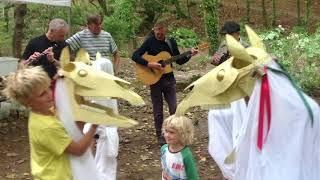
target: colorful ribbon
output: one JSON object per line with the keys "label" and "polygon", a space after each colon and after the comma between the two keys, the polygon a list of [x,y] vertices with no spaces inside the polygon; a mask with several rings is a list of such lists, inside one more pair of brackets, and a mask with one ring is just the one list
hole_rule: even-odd
{"label": "colorful ribbon", "polygon": [[[264,67],[264,70],[265,74],[262,78],[261,89],[260,97],[259,116],[258,132],[257,145],[259,150],[261,151],[265,140],[269,132],[271,123],[271,108],[270,93],[270,89],[269,82],[267,74],[267,67]],[[267,116],[267,131],[265,136],[264,138],[264,134],[265,126],[264,128],[265,122],[265,116]],[[266,114],[265,112],[266,110]]]}

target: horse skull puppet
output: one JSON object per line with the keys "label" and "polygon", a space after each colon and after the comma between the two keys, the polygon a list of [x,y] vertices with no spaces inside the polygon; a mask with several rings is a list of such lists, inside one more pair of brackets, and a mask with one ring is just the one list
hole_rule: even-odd
{"label": "horse skull puppet", "polygon": [[135,121],[113,112],[111,108],[92,103],[90,101],[86,101],[84,97],[100,97],[108,99],[113,98],[120,98],[126,100],[133,105],[143,105],[144,101],[139,95],[132,91],[127,87],[130,83],[126,81],[102,71],[98,71],[89,66],[90,62],[88,53],[81,49],[78,52],[74,62],[70,62],[70,56],[67,48],[65,48],[62,52],[60,60],[62,70],[61,72],[64,77],[72,110],[76,120],[97,124],[102,124],[110,126],[124,127],[128,127],[138,124]]}
{"label": "horse skull puppet", "polygon": [[229,161],[235,161],[235,174],[234,179],[238,180],[265,180],[269,179],[278,180],[286,179],[295,180],[314,180],[319,178],[320,158],[319,148],[320,142],[319,134],[320,126],[319,122],[320,116],[320,109],[317,103],[297,88],[290,78],[277,62],[268,54],[262,41],[259,37],[250,27],[246,26],[246,30],[248,35],[251,47],[245,48],[231,36],[226,35],[227,45],[232,57],[187,87],[190,91],[178,106],[176,113],[178,115],[183,115],[190,107],[199,106],[206,108],[220,108],[228,106],[232,102],[247,96],[250,96],[246,111],[246,115],[239,132],[232,155],[236,154],[236,158],[229,156]]}
{"label": "horse skull puppet", "polygon": [[[143,105],[144,102],[140,96],[126,87],[130,83],[107,73],[96,70],[88,64],[90,64],[89,55],[83,50],[79,50],[75,59],[75,63],[70,61],[70,56],[69,51],[66,47],[62,52],[60,59],[61,67],[61,71],[58,72],[63,78],[58,79],[55,86],[55,101],[57,114],[67,132],[72,138],[73,140],[77,141],[82,137],[82,133],[75,123],[75,121],[81,121],[96,124],[101,124],[109,126],[124,127],[130,127],[137,124],[137,122],[129,118],[122,116],[115,112],[110,108],[93,103],[89,100],[85,100],[89,97],[101,97],[106,99],[115,98],[120,98],[125,100],[134,105]],[[91,150],[89,150],[81,156],[75,156],[69,155],[70,163],[72,171],[73,179],[82,180],[93,179],[102,180],[104,176],[98,172]]]}

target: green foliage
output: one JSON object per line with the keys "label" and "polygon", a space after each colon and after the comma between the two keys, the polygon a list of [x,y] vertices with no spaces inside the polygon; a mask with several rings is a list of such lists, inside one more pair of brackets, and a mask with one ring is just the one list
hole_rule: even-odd
{"label": "green foliage", "polygon": [[278,58],[280,63],[285,67],[302,88],[308,91],[312,90],[314,88],[319,88],[320,80],[320,28],[313,34],[307,34],[304,28],[298,27],[291,32],[287,35],[284,34],[285,29],[280,26],[273,30],[261,33],[261,37],[265,40],[270,53],[271,52]]}
{"label": "green foliage", "polygon": [[99,14],[95,8],[84,2],[80,2],[82,1],[79,2],[74,4],[73,5],[71,9],[71,22],[72,32],[77,32],[78,30],[77,26],[85,26],[86,24],[86,19],[89,14]]}
{"label": "green foliage", "polygon": [[194,61],[200,62],[198,63],[201,65],[207,65],[211,59],[213,57],[210,55],[204,54],[200,54],[194,57]]}
{"label": "green foliage", "polygon": [[209,39],[211,47],[211,51],[218,48],[219,44],[219,32],[218,34],[219,28],[219,17],[218,13],[219,5],[219,0],[203,0],[203,7],[205,11],[205,16],[204,18],[206,29]]}
{"label": "green foliage", "polygon": [[104,20],[104,28],[107,32],[111,33],[112,37],[117,41],[124,42],[122,41],[128,40],[128,39],[132,34],[130,28],[130,24],[124,21],[111,16],[112,17],[105,17]]}
{"label": "green foliage", "polygon": [[[0,15],[0,48],[0,56],[7,56],[11,55],[9,53],[13,51],[11,51],[11,47],[12,41],[13,31],[11,27],[11,25],[12,27],[14,22],[9,20],[10,19],[6,19],[5,15],[4,16]],[[4,12],[1,12],[1,14],[5,14]],[[2,6],[1,8],[3,8]],[[6,22],[7,21],[9,22]]]}
{"label": "green foliage", "polygon": [[178,28],[170,32],[169,36],[175,38],[179,47],[187,48],[194,47],[198,44],[200,40],[199,39],[197,35],[192,29],[184,28]]}
{"label": "green foliage", "polygon": [[52,18],[61,18],[68,22],[68,20],[69,14],[68,16],[69,9],[66,7],[59,7],[40,4],[28,4],[27,6],[28,10],[25,21],[26,26],[25,31],[25,36],[26,40],[30,39],[36,36],[38,36],[46,32],[48,27],[48,24]]}
{"label": "green foliage", "polygon": [[117,0],[119,1],[115,1],[114,8],[114,13],[110,16],[109,17],[105,16],[104,25],[104,29],[110,33],[111,33],[115,40],[118,42],[122,43],[127,42],[132,38],[133,38],[141,22],[141,19],[137,16],[135,16],[135,1],[131,0]]}

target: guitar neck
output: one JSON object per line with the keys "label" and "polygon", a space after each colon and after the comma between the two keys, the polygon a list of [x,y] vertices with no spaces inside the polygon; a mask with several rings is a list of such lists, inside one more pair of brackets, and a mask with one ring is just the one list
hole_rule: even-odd
{"label": "guitar neck", "polygon": [[179,55],[175,56],[172,57],[166,60],[165,61],[166,64],[171,64],[171,63],[183,58],[184,58],[188,57],[187,58],[191,57],[191,51],[187,51]]}

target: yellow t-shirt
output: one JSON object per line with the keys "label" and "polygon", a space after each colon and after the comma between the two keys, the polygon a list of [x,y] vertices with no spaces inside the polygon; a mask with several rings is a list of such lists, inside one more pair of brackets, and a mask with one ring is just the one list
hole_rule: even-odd
{"label": "yellow t-shirt", "polygon": [[35,180],[71,180],[72,176],[69,158],[64,152],[67,147],[72,141],[71,137],[67,133],[64,128],[61,122],[54,116],[47,116],[31,112],[29,118],[28,130],[29,134],[29,139],[31,155],[31,172]]}

